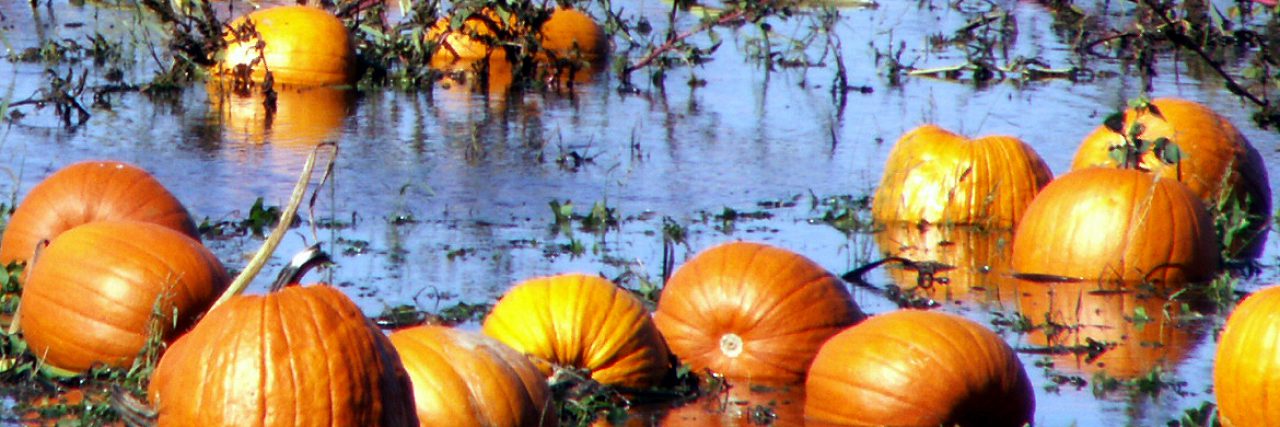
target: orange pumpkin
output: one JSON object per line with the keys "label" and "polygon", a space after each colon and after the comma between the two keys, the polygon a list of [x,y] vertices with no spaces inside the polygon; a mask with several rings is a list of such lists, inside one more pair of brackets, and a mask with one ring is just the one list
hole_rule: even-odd
{"label": "orange pumpkin", "polygon": [[556,365],[589,370],[593,379],[604,384],[635,388],[653,387],[665,376],[670,366],[668,349],[643,304],[634,295],[603,278],[582,274],[566,274],[526,280],[508,291],[495,305],[483,324],[484,333],[530,357],[545,375],[551,375]]}
{"label": "orange pumpkin", "polygon": [[1063,352],[1052,356],[1056,368],[1069,372],[1091,375],[1102,371],[1114,378],[1128,379],[1147,374],[1156,366],[1171,370],[1183,360],[1198,338],[1190,329],[1165,315],[1169,295],[1181,288],[1175,286],[1159,285],[1134,289],[1113,283],[1081,282],[1041,283],[1019,280],[1015,282],[1018,294],[1018,312],[1037,327],[1024,335],[1029,344]]}
{"label": "orange pumpkin", "polygon": [[[512,16],[505,24],[493,9],[485,9],[468,16],[457,29],[451,28],[450,18],[440,18],[427,32],[426,39],[437,44],[438,48],[431,60],[432,67],[447,69],[457,61],[468,62],[485,59],[506,59],[506,51],[500,44],[528,33],[530,29],[523,23],[515,23]],[[548,59],[548,52],[556,58],[567,59],[579,58],[593,63],[603,60],[607,48],[603,30],[588,14],[572,9],[556,8],[538,30],[542,51],[534,56],[544,61]]]}
{"label": "orange pumpkin", "polygon": [[211,310],[193,329],[175,342],[162,357],[149,383],[148,396],[157,413],[159,426],[271,425],[398,426],[418,425],[411,383],[392,344],[346,295],[332,286],[290,286],[267,295],[235,296]]}
{"label": "orange pumpkin", "polygon": [[846,425],[884,425],[907,426],[965,425],[1021,426],[1032,421],[1035,406],[1033,389],[1021,363],[1011,348],[993,332],[974,322],[952,314],[929,311],[901,310],[869,318],[831,338],[819,351],[811,367],[806,384],[805,418],[813,421]]}
{"label": "orange pumpkin", "polygon": [[873,197],[872,216],[876,222],[893,223],[966,224],[997,228],[1011,228],[1016,224],[1037,192],[1052,179],[1052,172],[1031,147],[1014,137],[996,135],[971,140],[933,125],[923,125],[905,134],[895,145],[889,156],[881,183]]}
{"label": "orange pumpkin", "polygon": [[974,301],[984,305],[1012,307],[1013,294],[1010,283],[1013,233],[1008,230],[990,230],[961,227],[944,227],[895,224],[875,233],[874,237],[883,256],[909,259],[914,265],[892,262],[886,264],[885,270],[890,278],[902,289],[912,289],[936,299]]}
{"label": "orange pumpkin", "polygon": [[265,98],[261,91],[256,90],[248,94],[237,94],[223,88],[220,81],[214,80],[207,85],[212,113],[221,121],[229,140],[251,144],[271,144],[277,146],[311,149],[321,142],[335,139],[353,107],[352,91],[330,87],[289,87],[276,89],[276,109],[269,114],[264,104]]}
{"label": "orange pumpkin", "polygon": [[1213,383],[1220,419],[1224,426],[1267,426],[1280,425],[1280,404],[1271,400],[1280,384],[1280,353],[1274,349],[1280,333],[1280,286],[1270,286],[1254,293],[1237,306],[1231,314],[1219,339],[1215,361]]}
{"label": "orange pumpkin", "polygon": [[763,383],[792,383],[802,381],[815,352],[828,338],[865,317],[853,300],[842,281],[809,259],[787,250],[757,243],[733,242],[707,249],[679,268],[666,283],[654,315],[654,320],[674,354],[696,371],[708,369],[730,378]]}
{"label": "orange pumpkin", "polygon": [[[1178,98],[1163,98],[1150,101],[1151,107],[1141,109],[1131,108],[1125,112],[1121,130],[1126,133],[1136,124],[1141,127],[1140,139],[1151,141],[1166,137],[1185,154],[1180,162],[1173,164],[1162,162],[1154,151],[1147,151],[1139,161],[1139,168],[1165,178],[1178,180],[1186,185],[1209,206],[1235,204],[1254,217],[1246,225],[1244,235],[1233,236],[1227,251],[1235,256],[1256,257],[1261,251],[1266,235],[1264,231],[1271,216],[1271,195],[1267,172],[1261,156],[1243,135],[1226,119],[1204,105]],[[1073,170],[1097,166],[1119,167],[1110,154],[1111,147],[1124,144],[1124,135],[1113,131],[1104,125],[1097,128],[1085,138],[1075,155],[1072,165]]]}
{"label": "orange pumpkin", "polygon": [[98,364],[122,368],[128,368],[153,334],[166,340],[183,331],[213,302],[228,283],[228,276],[217,258],[199,242],[167,227],[145,222],[98,221],[76,227],[61,234],[42,252],[23,289],[19,313],[22,332],[33,354],[43,359],[45,365],[57,373],[72,374],[83,372]]}
{"label": "orange pumpkin", "polygon": [[1134,170],[1124,169],[1090,168],[1071,172],[1059,178],[1045,188],[1029,207],[1015,234],[1013,249],[1013,269],[1019,273],[1063,276],[1089,280],[1118,281],[1161,281],[1167,283],[1208,280],[1217,268],[1219,252],[1210,217],[1202,202],[1179,182]]}
{"label": "orange pumpkin", "polygon": [[3,239],[0,243],[0,263],[27,262],[40,242],[54,239],[60,233],[82,224],[104,220],[132,220],[157,223],[198,239],[198,232],[187,210],[168,190],[146,171],[127,163],[112,161],[85,161],[64,167],[34,186],[15,210],[4,231]]}
{"label": "orange pumpkin", "polygon": [[271,71],[275,84],[312,86],[319,85],[340,85],[353,83],[356,76],[356,62],[354,49],[347,30],[343,22],[327,11],[313,7],[293,5],[261,9],[232,21],[229,25],[230,30],[224,37],[228,45],[214,71],[216,75],[226,77],[234,75],[239,67],[246,67],[253,82],[262,82],[267,71]]}
{"label": "orange pumpkin", "polygon": [[397,331],[390,336],[412,381],[419,420],[423,426],[438,425],[487,427],[554,426],[558,423],[557,413],[551,401],[551,393],[544,377],[528,359],[505,345],[484,335],[433,325],[425,325]]}

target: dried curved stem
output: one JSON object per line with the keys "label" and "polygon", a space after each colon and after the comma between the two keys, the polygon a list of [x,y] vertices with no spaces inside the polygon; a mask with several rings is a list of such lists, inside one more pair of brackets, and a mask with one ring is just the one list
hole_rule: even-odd
{"label": "dried curved stem", "polygon": [[278,246],[283,237],[289,228],[303,199],[312,175],[317,155],[322,147],[331,146],[336,150],[336,146],[332,143],[322,143],[309,155],[292,193],[289,203],[284,210],[276,227],[244,269],[233,281],[214,304],[210,307],[210,311],[243,291],[247,286],[257,275]]}

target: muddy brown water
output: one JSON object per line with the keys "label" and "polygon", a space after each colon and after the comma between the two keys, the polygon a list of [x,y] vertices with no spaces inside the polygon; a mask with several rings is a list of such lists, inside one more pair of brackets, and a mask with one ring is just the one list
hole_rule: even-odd
{"label": "muddy brown water", "polygon": [[[997,1],[993,3],[885,2],[874,8],[845,7],[836,28],[851,85],[869,88],[851,92],[844,106],[832,99],[832,57],[822,67],[766,70],[747,57],[758,32],[750,26],[717,30],[724,42],[708,64],[670,71],[664,89],[649,83],[644,70],[637,72],[638,92],[618,92],[619,81],[605,72],[568,92],[492,98],[440,86],[427,93],[386,90],[340,93],[317,91],[281,94],[280,111],[268,130],[253,100],[220,99],[198,84],[165,99],[127,92],[109,96],[110,108],[94,108],[85,123],[65,128],[50,108],[12,107],[25,116],[0,128],[0,166],[12,179],[0,180],[0,193],[19,196],[52,170],[78,160],[107,158],[133,162],[153,172],[199,217],[216,221],[242,218],[259,196],[269,205],[283,205],[307,153],[318,139],[336,141],[340,148],[334,178],[320,190],[312,221],[343,225],[291,231],[272,265],[317,239],[337,256],[337,266],[312,278],[340,283],[370,315],[404,303],[431,310],[461,302],[491,302],[516,282],[539,275],[576,271],[661,277],[663,218],[689,228],[688,245],[675,248],[677,261],[718,242],[739,239],[764,241],[803,253],[833,271],[843,273],[880,256],[872,234],[845,234],[819,221],[828,208],[814,201],[838,195],[866,196],[874,190],[891,145],[903,132],[928,121],[970,135],[1013,134],[1035,146],[1057,175],[1066,172],[1076,144],[1108,114],[1140,94],[1141,79],[1117,60],[1081,59],[1054,28],[1053,14],[1035,2]],[[1186,383],[1153,396],[1123,389],[1096,396],[1092,389],[1098,361],[1025,352],[1021,356],[1037,392],[1036,425],[1161,425],[1212,399],[1213,331],[1224,316],[1210,313],[1191,328],[1159,332],[1172,346],[1154,356],[1137,348],[1109,359],[1115,376],[1146,374],[1159,363],[1168,379]],[[11,57],[0,62],[0,98],[12,102],[39,96],[52,71],[87,73],[90,85],[103,84],[107,69],[84,59],[49,63],[17,61],[11,56],[53,40],[86,43],[91,33],[122,44],[124,82],[147,82],[156,66],[147,44],[164,45],[159,26],[131,6],[53,2],[32,9],[26,1],[0,2],[3,43]],[[979,14],[1007,10],[1016,26],[997,59],[1040,58],[1056,69],[1079,65],[1100,71],[1092,80],[997,81],[989,84],[914,77],[892,86],[875,54],[904,42],[902,61],[923,68],[962,64],[960,50],[929,48],[927,37],[950,33]],[[1249,119],[1251,110],[1187,55],[1160,54],[1151,95],[1184,97],[1208,104],[1238,125],[1272,166],[1276,164],[1275,133],[1257,128]],[[942,307],[988,325],[1021,310],[1030,317],[1063,300],[1035,289],[1012,292],[990,283],[935,294]],[[603,233],[557,227],[548,202],[570,200],[581,215],[599,201],[616,210],[621,224]],[[249,236],[208,241],[229,266],[242,266],[260,241]],[[614,1],[615,5],[664,27],[669,4],[654,0]],[[1263,273],[1241,284],[1246,291],[1274,281],[1278,239],[1272,236],[1261,259]],[[806,13],[774,27],[775,43],[803,36],[815,15]],[[858,303],[871,314],[896,308],[880,294],[855,288]],[[1043,346],[1043,337],[1006,331],[1001,334],[1016,348]],[[1105,299],[1085,301],[1097,312],[1146,304]],[[1047,371],[1085,379],[1089,386],[1057,385]],[[728,210],[767,214],[726,223],[716,217]],[[867,278],[881,286],[893,283],[896,271],[879,269]],[[1128,4],[1111,6],[1107,19],[1123,21]],[[1097,13],[1106,2],[1083,1],[1078,6]],[[794,411],[786,410],[780,425],[795,425]],[[698,17],[681,13],[680,26],[691,26]],[[818,59],[822,46],[814,43],[805,53]],[[270,278],[263,276],[249,291],[260,292]],[[576,242],[584,252],[575,256],[568,248]],[[1145,329],[1121,335],[1149,337]]]}

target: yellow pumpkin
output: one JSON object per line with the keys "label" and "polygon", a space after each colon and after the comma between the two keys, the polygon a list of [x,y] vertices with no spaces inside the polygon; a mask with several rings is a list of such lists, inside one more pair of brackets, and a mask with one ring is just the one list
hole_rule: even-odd
{"label": "yellow pumpkin", "polygon": [[588,370],[593,379],[604,384],[635,388],[653,387],[662,380],[670,367],[669,351],[646,309],[637,297],[607,280],[596,276],[581,274],[566,274],[528,280],[512,288],[496,304],[484,321],[483,332],[530,357],[544,374],[551,375],[558,365]]}
{"label": "yellow pumpkin", "polygon": [[[1255,257],[1260,253],[1267,234],[1265,230],[1271,216],[1271,194],[1266,167],[1259,153],[1228,120],[1204,105],[1183,99],[1163,98],[1151,101],[1146,108],[1131,108],[1124,112],[1124,121],[1120,131],[1127,133],[1136,125],[1141,127],[1140,139],[1151,141],[1166,137],[1186,155],[1176,164],[1163,163],[1154,151],[1148,151],[1139,160],[1139,168],[1163,177],[1180,181],[1209,206],[1235,203],[1254,218],[1246,222],[1242,236],[1231,236],[1226,249],[1232,256]],[[1124,135],[1103,126],[1098,127],[1084,139],[1076,153],[1071,168],[1075,170],[1096,166],[1119,167],[1110,153],[1111,148],[1124,143]]]}
{"label": "yellow pumpkin", "polygon": [[1252,294],[1239,304],[1231,314],[1219,340],[1215,359],[1213,383],[1220,419],[1224,426],[1269,426],[1280,425],[1280,404],[1272,400],[1279,396],[1275,391],[1280,385],[1280,352],[1276,348],[1280,331],[1280,286],[1273,285]]}
{"label": "yellow pumpkin", "polygon": [[485,427],[555,426],[558,422],[557,413],[551,399],[551,392],[542,374],[527,358],[503,344],[484,335],[436,325],[424,325],[394,332],[390,337],[412,382],[418,417],[422,426]]}
{"label": "yellow pumpkin", "polygon": [[1007,136],[990,136],[977,139],[968,139],[931,124],[921,126],[905,134],[895,145],[889,156],[881,182],[873,198],[872,215],[876,222],[895,223],[964,224],[996,228],[1011,228],[1016,224],[1037,192],[1052,179],[1052,172],[1032,148],[1016,138]]}
{"label": "yellow pumpkin", "polygon": [[286,85],[340,85],[353,83],[356,75],[356,59],[353,45],[346,27],[337,17],[322,9],[307,6],[291,5],[258,10],[231,22],[228,26],[231,30],[224,37],[228,45],[214,71],[217,76],[230,76],[236,73],[238,67],[248,67],[252,81],[262,82],[267,71],[271,72],[275,83]]}

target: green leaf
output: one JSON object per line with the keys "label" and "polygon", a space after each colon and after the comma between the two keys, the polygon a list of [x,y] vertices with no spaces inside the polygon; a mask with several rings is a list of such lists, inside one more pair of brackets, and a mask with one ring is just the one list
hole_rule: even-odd
{"label": "green leaf", "polygon": [[1159,150],[1160,159],[1167,164],[1174,164],[1186,158],[1186,154],[1178,147],[1178,145],[1171,142],[1167,142],[1162,150]]}
{"label": "green leaf", "polygon": [[1119,134],[1123,134],[1124,114],[1123,112],[1117,112],[1108,116],[1104,121],[1104,126],[1113,132]]}

